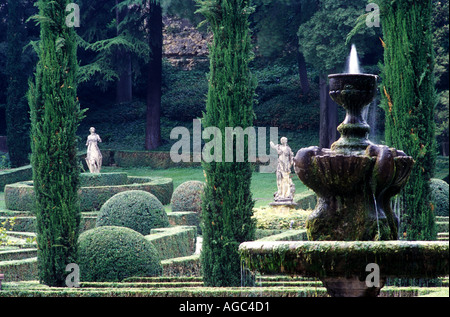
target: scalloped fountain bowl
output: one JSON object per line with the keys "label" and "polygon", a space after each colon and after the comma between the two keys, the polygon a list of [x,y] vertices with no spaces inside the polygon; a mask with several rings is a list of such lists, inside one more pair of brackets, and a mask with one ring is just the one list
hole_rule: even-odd
{"label": "scalloped fountain bowl", "polygon": [[[242,243],[239,248],[239,252],[246,268],[264,274],[285,274],[319,278],[327,289],[328,294],[335,297],[368,297],[378,296],[386,278],[434,278],[449,275],[449,242],[442,241],[339,241],[253,241]],[[370,275],[371,271],[366,269],[369,263],[378,264],[380,285],[367,285],[374,281]]]}

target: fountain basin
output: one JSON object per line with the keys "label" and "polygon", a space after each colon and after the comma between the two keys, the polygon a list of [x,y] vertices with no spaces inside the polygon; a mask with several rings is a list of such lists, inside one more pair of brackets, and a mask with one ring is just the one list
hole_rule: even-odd
{"label": "fountain basin", "polygon": [[372,144],[368,146],[363,155],[348,155],[337,153],[331,150],[314,146],[300,149],[294,159],[294,169],[300,180],[317,194],[318,202],[313,213],[307,218],[308,240],[353,241],[376,240],[398,240],[398,218],[392,211],[390,205],[390,199],[398,193],[407,181],[414,161],[402,152],[385,146]]}
{"label": "fountain basin", "polygon": [[[246,268],[264,274],[286,274],[320,278],[331,296],[377,296],[387,277],[398,278],[433,278],[449,275],[449,242],[427,241],[398,241],[302,241],[255,241],[242,243],[239,248],[241,258]],[[380,282],[380,287],[367,287],[365,281],[370,271],[366,271],[366,266],[371,263],[375,263],[379,266]]]}

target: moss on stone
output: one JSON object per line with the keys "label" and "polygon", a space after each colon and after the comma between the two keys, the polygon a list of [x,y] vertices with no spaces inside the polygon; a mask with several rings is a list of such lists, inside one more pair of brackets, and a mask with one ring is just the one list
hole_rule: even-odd
{"label": "moss on stone", "polygon": [[367,263],[377,263],[380,268],[380,275],[387,277],[424,277],[431,278],[441,276],[447,276],[449,272],[449,242],[407,241],[361,241],[349,242],[339,241],[275,242],[254,241],[241,244],[239,251],[242,259],[248,268],[264,274],[273,274],[280,273],[316,277],[335,277],[368,276],[365,270]]}

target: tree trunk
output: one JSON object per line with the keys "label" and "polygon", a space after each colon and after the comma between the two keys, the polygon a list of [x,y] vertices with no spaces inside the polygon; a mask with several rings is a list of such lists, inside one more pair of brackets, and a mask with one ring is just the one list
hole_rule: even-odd
{"label": "tree trunk", "polygon": [[121,67],[122,71],[116,86],[116,103],[128,102],[132,102],[132,80],[131,57],[131,53],[120,50],[118,53],[118,60],[123,61],[124,65]]}
{"label": "tree trunk", "polygon": [[339,132],[337,131],[337,127],[339,123],[338,110],[338,106],[331,98],[328,92],[329,91],[329,87],[327,84],[326,88],[327,94],[327,102],[328,124],[328,142],[330,147],[340,136]]}
{"label": "tree trunk", "polygon": [[145,137],[145,148],[149,150],[157,148],[161,143],[160,121],[161,103],[162,66],[162,9],[159,3],[151,2],[150,6],[149,21],[148,25],[149,31],[149,43],[151,51],[151,59],[149,63],[148,75],[147,100],[146,126]]}
{"label": "tree trunk", "polygon": [[338,124],[338,113],[337,104],[333,101],[329,95],[329,88],[327,84],[327,80],[326,75],[322,74],[319,78],[320,100],[320,119],[319,142],[319,147],[324,148],[330,148],[331,144],[338,139],[338,133],[336,129]]}
{"label": "tree trunk", "polygon": [[303,55],[299,50],[297,47],[297,59],[299,75],[302,92],[303,95],[307,95],[310,90],[310,87],[307,74],[306,65],[305,59]]}
{"label": "tree trunk", "polygon": [[319,78],[320,105],[320,116],[319,139],[319,148],[329,148],[328,129],[327,100],[328,91],[327,88],[327,83],[324,75],[320,75]]}

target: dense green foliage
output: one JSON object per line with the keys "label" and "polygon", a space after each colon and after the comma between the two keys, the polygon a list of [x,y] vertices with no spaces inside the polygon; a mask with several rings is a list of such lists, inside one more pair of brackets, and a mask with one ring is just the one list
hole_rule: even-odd
{"label": "dense green foliage", "polygon": [[179,185],[174,191],[171,200],[172,211],[193,211],[201,214],[202,206],[202,200],[201,200],[204,190],[205,183],[198,181],[188,181]]}
{"label": "dense green foliage", "polygon": [[28,98],[31,111],[32,133],[32,159],[34,186],[36,201],[37,232],[39,277],[41,282],[53,286],[65,286],[65,269],[67,264],[76,263],[78,230],[80,219],[80,214],[77,190],[79,186],[79,169],[76,148],[76,131],[82,116],[77,98],[77,83],[76,79],[77,65],[75,31],[65,25],[67,0],[58,0],[54,1],[42,0],[38,2],[39,8],[38,20],[41,28],[41,40],[39,44],[39,61],[37,66],[35,83],[30,83]]}
{"label": "dense green foliage", "polygon": [[131,229],[123,227],[109,226],[103,226],[86,231],[81,234],[78,240],[79,246],[79,256],[80,278],[83,281],[106,281],[117,282],[132,276],[156,276],[162,273],[159,254],[153,244],[142,235]]}
{"label": "dense green foliage", "polygon": [[449,216],[449,184],[442,180],[434,178],[432,177],[430,187],[431,185],[431,199],[434,209],[434,214],[437,216]]}
{"label": "dense green foliage", "polygon": [[431,202],[430,180],[433,176],[436,158],[434,112],[436,101],[433,70],[434,66],[431,25],[432,0],[420,1],[403,0],[394,2],[388,1],[380,1],[384,48],[384,63],[382,75],[382,105],[386,114],[385,138],[388,145],[404,151],[416,161],[409,180],[402,193],[402,197],[405,207],[404,214],[401,220],[402,232],[406,232],[407,239],[416,240],[432,240],[436,238],[436,232],[435,219]]}
{"label": "dense green foliage", "polygon": [[169,226],[168,219],[163,206],[159,200],[152,194],[141,190],[130,190],[115,195],[108,200],[101,208],[97,220],[96,226],[122,226],[130,228],[144,235],[150,234],[151,229],[165,227]]}
{"label": "dense green foliage", "polygon": [[[248,64],[251,58],[251,52],[248,16],[251,12],[248,0],[208,0],[199,2],[201,6],[199,10],[206,18],[213,34],[213,41],[210,47],[210,62],[209,85],[206,109],[202,123],[206,127],[217,127],[225,136],[225,127],[240,127],[244,129],[253,124],[253,103],[255,84],[249,72]],[[240,242],[253,240],[255,225],[251,217],[254,203],[250,189],[252,170],[250,163],[245,158],[243,162],[236,162],[236,151],[233,151],[233,162],[224,162],[224,157],[209,163],[203,163],[206,179],[205,193],[202,202],[203,229],[202,227],[203,243],[201,258],[205,285],[214,286],[240,286],[240,259],[237,250]],[[224,155],[227,150],[224,140],[216,141],[222,146]],[[243,153],[247,153],[246,146]]]}

